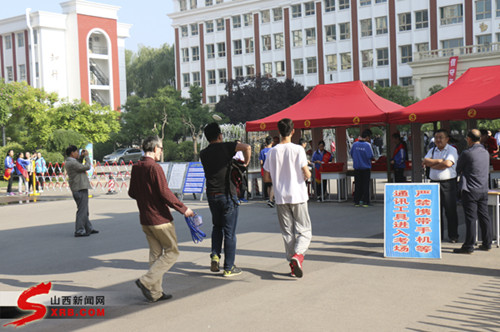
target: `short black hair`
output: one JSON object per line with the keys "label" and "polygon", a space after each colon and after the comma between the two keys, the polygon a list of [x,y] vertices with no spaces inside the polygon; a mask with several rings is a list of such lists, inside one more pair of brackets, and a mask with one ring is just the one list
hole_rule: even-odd
{"label": "short black hair", "polygon": [[437,130],[434,134],[435,135],[439,133],[441,133],[445,134],[445,136],[449,138],[450,137],[448,131],[445,129],[441,129]]}
{"label": "short black hair", "polygon": [[299,145],[303,145],[305,142],[307,145],[307,140],[304,138],[300,138],[299,141]]}
{"label": "short black hair", "polygon": [[142,147],[144,152],[154,152],[155,147],[161,145],[161,139],[156,135],[152,136],[150,136],[146,138],[143,142]]}
{"label": "short black hair", "polygon": [[7,157],[9,155],[11,151],[14,152],[14,150],[13,149],[9,149],[7,152]]}
{"label": "short black hair", "polygon": [[326,146],[325,141],[323,140],[321,140],[318,142],[318,146],[322,144],[322,145]]}
{"label": "short black hair", "polygon": [[265,139],[265,142],[266,146],[272,144],[273,142],[273,137],[269,136],[268,135]]}
{"label": "short black hair", "polygon": [[489,136],[488,133],[489,132],[485,129],[480,129],[480,132],[482,136],[484,135]]}
{"label": "short black hair", "polygon": [[292,120],[288,118],[283,118],[285,119],[281,119],[278,123],[278,128],[281,136],[284,137],[290,136],[294,127],[294,124]]}
{"label": "short black hair", "polygon": [[481,138],[481,137],[475,134],[473,130],[472,130],[468,132],[467,137],[468,137],[474,142],[479,142]]}
{"label": "short black hair", "polygon": [[372,131],[370,129],[366,129],[362,132],[361,137],[363,138],[372,137]]}
{"label": "short black hair", "polygon": [[396,139],[401,140],[401,136],[400,133],[394,133],[393,132],[392,137]]}
{"label": "short black hair", "polygon": [[204,134],[209,143],[210,142],[217,140],[218,136],[221,134],[221,130],[219,125],[215,122],[208,124],[204,129]]}
{"label": "short black hair", "polygon": [[77,151],[78,149],[75,145],[71,145],[67,147],[65,152],[66,154],[66,156],[70,156],[72,152]]}

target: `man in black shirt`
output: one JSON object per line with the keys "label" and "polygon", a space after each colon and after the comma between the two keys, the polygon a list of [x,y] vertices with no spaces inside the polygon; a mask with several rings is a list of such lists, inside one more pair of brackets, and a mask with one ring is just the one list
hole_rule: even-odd
{"label": "man in black shirt", "polygon": [[246,167],[250,161],[251,149],[250,145],[233,142],[224,142],[220,128],[217,123],[212,123],[205,126],[204,133],[206,138],[211,144],[200,152],[200,157],[204,169],[207,185],[207,196],[213,223],[211,261],[211,272],[218,272],[223,242],[225,255],[223,276],[228,277],[237,275],[243,272],[234,265],[236,249],[236,228],[238,213],[238,199],[236,195],[235,187],[230,184],[228,177],[228,168],[236,152],[243,151],[244,160],[243,162]]}
{"label": "man in black shirt", "polygon": [[465,216],[466,228],[466,236],[464,244],[458,249],[454,249],[453,253],[460,253],[469,254],[473,253],[474,249],[476,229],[476,218],[481,228],[482,242],[478,249],[487,251],[491,249],[492,237],[492,229],[488,211],[488,186],[489,164],[490,157],[488,152],[480,143],[481,134],[479,130],[473,129],[467,134],[467,141],[469,148],[462,152],[457,164],[457,174],[461,176],[459,187],[462,195],[462,202]]}

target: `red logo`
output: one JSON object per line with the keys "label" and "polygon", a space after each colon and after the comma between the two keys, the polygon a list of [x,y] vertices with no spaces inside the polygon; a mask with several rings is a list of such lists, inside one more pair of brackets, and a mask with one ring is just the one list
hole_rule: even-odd
{"label": "red logo", "polygon": [[24,311],[28,311],[35,310],[32,314],[24,317],[20,319],[9,323],[3,326],[13,325],[16,327],[22,326],[28,323],[44,318],[47,312],[47,309],[44,305],[36,303],[28,302],[30,298],[37,295],[48,294],[51,288],[51,282],[46,283],[41,283],[26,290],[19,296],[17,304],[19,308]]}

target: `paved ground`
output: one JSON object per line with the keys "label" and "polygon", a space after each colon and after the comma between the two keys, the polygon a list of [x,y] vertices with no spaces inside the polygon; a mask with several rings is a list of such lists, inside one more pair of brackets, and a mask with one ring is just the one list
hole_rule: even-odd
{"label": "paved ground", "polygon": [[[472,255],[457,255],[450,252],[461,244],[443,244],[443,257],[439,260],[407,260],[383,258],[383,208],[381,202],[370,208],[355,208],[349,203],[309,203],[314,238],[304,264],[305,276],[301,279],[290,279],[275,211],[258,200],[241,206],[238,230],[237,264],[245,271],[243,275],[229,280],[209,271],[209,240],[194,245],[182,217],[176,213],[175,218],[181,253],[178,261],[164,279],[164,289],[175,296],[168,302],[147,304],[133,282],[147,269],[148,250],[146,241],[139,225],[136,204],[123,193],[112,196],[97,194],[90,202],[91,219],[100,233],[87,238],[73,238],[75,205],[68,192],[41,196],[36,203],[4,204],[8,198],[0,197],[0,294],[10,291],[22,291],[41,282],[51,281],[53,290],[85,293],[97,291],[116,296],[106,309],[106,317],[93,319],[46,319],[16,330],[39,331],[340,331],[500,331],[500,249],[495,248],[488,252],[476,252]],[[187,204],[204,217],[203,229],[209,233],[210,215],[205,202],[186,200]],[[464,236],[463,217],[460,213],[460,235]],[[11,320],[0,320],[1,326]]]}

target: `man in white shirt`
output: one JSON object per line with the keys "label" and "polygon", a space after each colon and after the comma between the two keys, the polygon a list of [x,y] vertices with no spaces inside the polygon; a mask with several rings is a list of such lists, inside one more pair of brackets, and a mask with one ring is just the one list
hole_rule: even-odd
{"label": "man in white shirt", "polygon": [[436,146],[428,151],[423,161],[423,166],[430,167],[430,176],[431,182],[436,182],[440,184],[441,218],[441,238],[444,239],[444,220],[443,215],[446,215],[448,236],[451,243],[456,243],[459,237],[458,232],[458,222],[457,207],[456,203],[457,199],[457,177],[456,166],[458,159],[457,149],[452,146],[448,145],[449,135],[445,129],[437,130],[434,136],[434,141]]}
{"label": "man in white shirt", "polygon": [[311,223],[308,211],[308,196],[306,182],[311,176],[305,152],[301,146],[291,143],[291,138],[294,132],[292,119],[283,119],[278,122],[278,127],[282,141],[269,151],[264,166],[264,180],[273,183],[279,223],[284,241],[287,259],[291,268],[291,275],[299,278],[303,276],[302,264],[304,259],[304,255],[310,244],[312,236]]}

